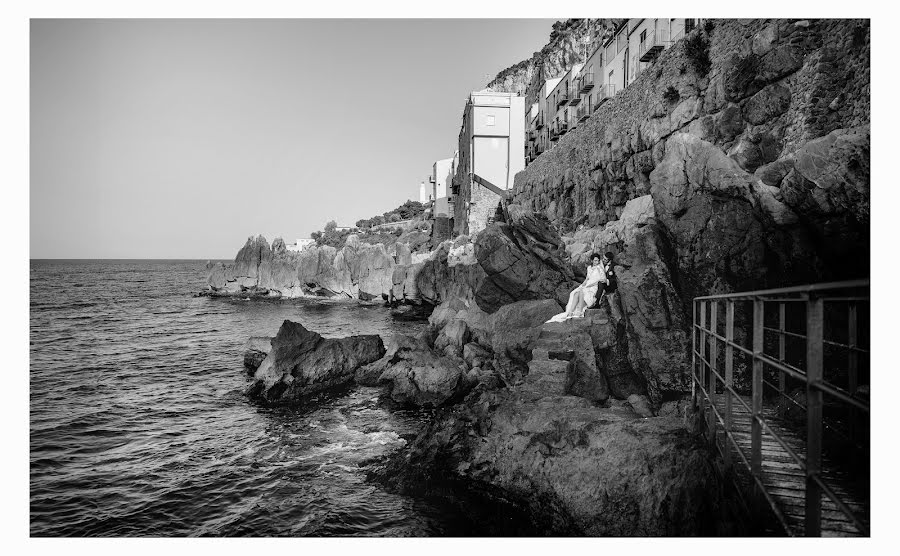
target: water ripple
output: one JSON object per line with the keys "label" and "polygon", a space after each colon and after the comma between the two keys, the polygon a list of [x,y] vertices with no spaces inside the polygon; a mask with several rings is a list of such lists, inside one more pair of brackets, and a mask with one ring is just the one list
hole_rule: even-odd
{"label": "water ripple", "polygon": [[421,427],[423,415],[382,408],[375,389],[360,387],[341,397],[323,397],[312,410],[262,408],[250,404],[241,393],[247,382],[241,364],[241,346],[248,335],[272,335],[284,319],[296,320],[325,335],[417,333],[417,325],[392,322],[386,311],[348,304],[288,301],[252,303],[191,297],[204,285],[203,261],[31,261],[30,429],[31,535],[39,536],[406,535],[450,534],[456,517],[423,501],[387,493],[364,481],[367,462],[403,445],[403,437]]}

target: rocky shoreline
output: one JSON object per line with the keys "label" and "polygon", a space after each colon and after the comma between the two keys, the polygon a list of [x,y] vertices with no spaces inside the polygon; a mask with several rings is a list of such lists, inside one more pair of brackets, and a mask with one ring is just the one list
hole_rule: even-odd
{"label": "rocky shoreline", "polygon": [[598,309],[587,310],[585,318],[550,324],[544,322],[562,309],[561,301],[577,279],[559,237],[543,217],[510,205],[504,222],[494,223],[472,240],[445,245],[424,265],[419,277],[429,298],[438,302],[427,327],[418,337],[398,335],[383,342],[379,337],[324,338],[296,323],[285,321],[274,338],[249,338],[243,360],[252,377],[245,393],[257,403],[304,405],[321,393],[357,384],[384,387],[384,399],[401,406],[438,410],[432,421],[409,445],[379,464],[369,477],[388,488],[423,496],[441,496],[468,504],[501,508],[510,519],[497,521],[490,530],[517,534],[640,535],[714,535],[722,488],[705,445],[686,428],[687,407],[683,393],[658,388],[669,383],[634,370],[628,362],[627,321],[618,294],[606,296]]}
{"label": "rocky shoreline", "polygon": [[[680,43],[664,51],[657,63],[517,175],[513,199],[502,204],[497,220],[472,237],[460,236],[415,255],[401,241],[388,249],[349,237],[343,248],[317,247],[291,254],[278,239],[270,246],[263,237],[250,238],[231,265],[208,265],[208,295],[271,298],[325,297],[398,303],[397,318],[428,318],[428,329],[416,338],[328,340],[287,321],[267,351],[265,341],[252,340],[244,361],[254,372],[247,394],[264,403],[300,403],[315,391],[354,384],[380,385],[393,403],[436,410],[432,423],[405,448],[384,461],[371,477],[390,488],[434,497],[461,491],[502,508],[495,530],[516,534],[638,535],[734,535],[728,520],[730,506],[711,452],[692,432],[690,407],[691,300],[694,296],[868,276],[869,260],[869,128],[868,23],[850,20],[721,20],[694,31],[693,45],[706,45],[704,71],[697,70],[699,52]],[[584,277],[588,257],[597,250],[614,253],[619,287],[581,320],[544,324],[563,307],[570,290]]]}

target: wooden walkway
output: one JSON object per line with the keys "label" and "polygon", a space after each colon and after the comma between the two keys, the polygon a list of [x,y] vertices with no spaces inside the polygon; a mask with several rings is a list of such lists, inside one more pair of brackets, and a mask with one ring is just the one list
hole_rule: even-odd
{"label": "wooden walkway", "polygon": [[[796,536],[804,536],[805,502],[805,473],[780,443],[763,427],[762,436],[762,472],[761,481],[790,527],[790,531],[780,531],[784,527],[774,515],[766,528],[769,534],[788,534]],[[851,477],[823,455],[822,464],[822,477],[840,499],[869,528],[869,493],[859,491]],[[868,534],[859,530],[828,496],[822,494],[822,536],[863,536]],[[746,407],[737,400],[732,401],[732,433],[745,458],[750,462],[751,446],[751,416]],[[723,455],[726,448],[731,449],[731,460],[736,480],[744,492],[752,492],[753,480],[749,469],[735,452],[733,443],[729,441],[720,423],[716,428],[717,445]],[[764,405],[763,416],[767,424],[794,452],[802,461],[806,459],[805,441],[792,431],[778,424],[779,420],[773,408]],[[725,415],[725,395],[720,393],[714,397],[719,415]],[[750,396],[740,396],[747,405],[751,405]],[[708,412],[708,400],[703,401]]]}

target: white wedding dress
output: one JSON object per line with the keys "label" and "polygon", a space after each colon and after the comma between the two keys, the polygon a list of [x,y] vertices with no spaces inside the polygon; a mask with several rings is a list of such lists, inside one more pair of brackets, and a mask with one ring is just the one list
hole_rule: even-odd
{"label": "white wedding dress", "polygon": [[599,284],[606,281],[606,276],[602,264],[594,266],[590,264],[587,268],[587,278],[585,282],[570,293],[569,300],[565,312],[557,314],[546,322],[562,322],[570,318],[583,318],[585,309],[593,305],[596,300]]}

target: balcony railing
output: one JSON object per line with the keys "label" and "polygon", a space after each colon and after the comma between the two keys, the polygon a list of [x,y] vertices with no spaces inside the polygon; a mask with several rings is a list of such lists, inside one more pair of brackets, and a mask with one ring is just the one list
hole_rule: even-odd
{"label": "balcony railing", "polygon": [[544,127],[545,123],[544,119],[544,115],[543,113],[539,113],[535,123],[535,130],[539,130]]}
{"label": "balcony railing", "polygon": [[653,61],[669,44],[669,34],[668,30],[659,29],[649,34],[639,46],[639,61],[644,62]]}
{"label": "balcony railing", "polygon": [[586,120],[590,116],[592,112],[591,105],[588,101],[580,105],[576,113],[579,122]]}
{"label": "balcony railing", "polygon": [[582,75],[579,79],[579,92],[584,93],[590,91],[594,86],[594,77],[593,72],[589,72]]}
{"label": "balcony railing", "polygon": [[616,88],[614,84],[606,84],[599,87],[597,94],[597,102],[594,108],[595,111],[601,105],[608,100],[614,96],[616,92]]}
{"label": "balcony railing", "polygon": [[569,101],[569,98],[568,91],[561,91],[558,96],[557,99],[557,108],[565,104]]}
{"label": "balcony railing", "polygon": [[700,297],[693,299],[692,388],[695,404],[703,415],[710,444],[721,453],[726,468],[731,470],[747,508],[752,508],[762,528],[779,527],[788,535],[869,536],[870,384],[869,282],[864,280]]}
{"label": "balcony railing", "polygon": [[582,99],[575,86],[571,92],[570,90],[569,98],[570,96],[569,106],[576,106],[580,103]]}

